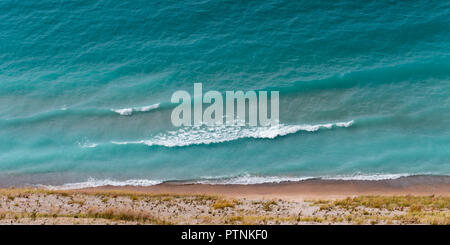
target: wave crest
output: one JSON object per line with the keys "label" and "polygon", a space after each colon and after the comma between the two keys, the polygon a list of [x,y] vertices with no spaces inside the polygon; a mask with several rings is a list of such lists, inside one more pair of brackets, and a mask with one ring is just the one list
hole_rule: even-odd
{"label": "wave crest", "polygon": [[130,141],[125,141],[121,142],[117,141],[112,141],[111,143],[120,145],[133,144],[144,144],[150,146],[154,146],[177,147],[193,145],[209,144],[227,142],[245,138],[266,139],[273,139],[277,137],[295,133],[302,131],[312,132],[317,131],[322,128],[330,129],[334,127],[350,127],[354,122],[352,119],[351,121],[334,123],[311,125],[288,125],[280,124],[275,126],[265,127],[250,127],[228,126],[214,126],[216,127],[199,126],[188,128],[182,128],[175,131],[170,131],[166,133],[158,135],[153,138],[148,140]]}
{"label": "wave crest", "polygon": [[[314,176],[306,177],[282,176],[262,176],[246,174],[232,177],[206,177],[196,180],[186,181],[180,180],[176,183],[183,184],[198,184],[221,185],[247,185],[271,183],[296,182],[315,179],[330,180],[342,180],[347,181],[351,180],[368,181],[375,181],[396,179],[404,177],[413,176],[413,174],[367,174],[357,173],[359,174],[347,175],[325,176],[312,177]],[[52,190],[66,190],[88,188],[107,186],[151,186],[161,184],[165,182],[170,182],[172,181],[167,181],[143,179],[133,179],[121,181],[118,180],[89,178],[87,181],[74,183],[70,183],[59,185],[39,185],[39,187]]]}
{"label": "wave crest", "polygon": [[111,109],[111,111],[113,111],[121,115],[128,116],[132,115],[133,112],[145,112],[153,110],[159,108],[160,104],[161,103],[158,103],[156,104],[151,105],[147,106],[137,107],[118,109]]}
{"label": "wave crest", "polygon": [[301,177],[279,176],[261,176],[246,174],[238,176],[231,177],[217,178],[211,177],[200,180],[194,181],[193,183],[201,184],[222,185],[232,184],[241,185],[249,185],[256,184],[273,183],[292,182],[296,182],[315,179],[330,180],[345,180],[347,181],[352,180],[371,181],[375,181],[393,179],[397,179],[403,177],[412,176],[409,174],[365,174],[359,173],[357,174],[347,175],[325,176],[316,176],[318,177],[311,176]]}
{"label": "wave crest", "polygon": [[162,183],[162,181],[155,180],[141,179],[133,179],[122,181],[107,179],[100,180],[93,178],[89,178],[87,181],[74,183],[69,183],[61,185],[56,186],[46,185],[39,185],[41,187],[52,190],[65,190],[76,189],[89,188],[105,186],[149,186],[156,185]]}

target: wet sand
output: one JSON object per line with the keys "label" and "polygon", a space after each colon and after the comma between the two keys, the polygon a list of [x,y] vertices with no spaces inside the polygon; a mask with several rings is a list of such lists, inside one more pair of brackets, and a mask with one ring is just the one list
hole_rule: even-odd
{"label": "wet sand", "polygon": [[93,190],[116,190],[133,191],[154,194],[196,194],[219,195],[236,198],[270,199],[275,198],[290,200],[319,199],[327,199],[342,198],[350,196],[369,195],[429,195],[450,196],[450,176],[411,176],[396,179],[386,180],[330,180],[314,179],[295,182],[270,183],[264,184],[241,185],[229,184],[224,185],[202,184],[196,184],[185,182],[168,182],[153,186],[144,187],[132,186],[120,187],[108,186],[83,189],[86,191]]}
{"label": "wet sand", "polygon": [[0,188],[0,224],[446,224],[450,224],[450,177],[428,176],[415,176],[389,180],[370,181],[354,180],[325,180],[317,179],[294,182],[246,185],[224,185],[196,184],[184,182],[170,182],[148,187],[127,186],[121,187],[108,186],[73,190],[53,190],[34,188]]}

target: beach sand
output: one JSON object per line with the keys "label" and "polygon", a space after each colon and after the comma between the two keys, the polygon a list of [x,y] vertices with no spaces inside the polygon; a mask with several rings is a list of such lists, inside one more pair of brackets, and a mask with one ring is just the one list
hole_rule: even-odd
{"label": "beach sand", "polygon": [[173,194],[196,194],[219,195],[236,198],[273,199],[273,198],[289,200],[322,199],[331,199],[362,195],[439,195],[446,196],[450,195],[450,177],[446,176],[411,176],[396,179],[376,180],[369,181],[365,180],[330,180],[314,179],[295,182],[270,183],[246,185],[228,184],[224,185],[204,184],[192,184],[184,182],[168,182],[157,185],[144,187],[131,186],[123,187],[115,187],[109,186],[84,189],[103,190],[116,190],[133,191],[156,194],[166,193]]}
{"label": "beach sand", "polygon": [[450,177],[428,176],[415,176],[389,180],[370,181],[358,180],[323,180],[317,179],[293,182],[247,185],[225,185],[195,184],[183,182],[169,182],[153,186],[143,187],[131,186],[119,187],[109,186],[71,190],[48,190],[32,188],[14,188],[0,189],[0,224],[450,224]]}

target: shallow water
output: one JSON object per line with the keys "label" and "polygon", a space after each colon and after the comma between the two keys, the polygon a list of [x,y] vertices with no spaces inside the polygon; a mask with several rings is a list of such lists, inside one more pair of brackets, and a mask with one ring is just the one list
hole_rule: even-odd
{"label": "shallow water", "polygon": [[[445,1],[430,3],[426,1],[393,2],[329,1],[214,1],[100,1],[6,1],[0,1],[0,177],[5,184],[60,184],[88,181],[92,185],[104,183],[157,183],[168,180],[202,180],[232,183],[259,183],[267,181],[296,180],[312,177],[374,179],[423,174],[450,175],[450,46],[449,3]],[[194,82],[202,82],[204,90],[275,90],[280,91],[280,126],[272,128],[176,128],[171,125],[170,116],[173,106],[170,102],[172,93],[180,89],[192,92]]]}

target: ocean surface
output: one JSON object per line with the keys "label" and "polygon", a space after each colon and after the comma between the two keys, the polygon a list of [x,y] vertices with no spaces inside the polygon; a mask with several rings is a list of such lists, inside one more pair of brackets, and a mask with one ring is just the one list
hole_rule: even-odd
{"label": "ocean surface", "polygon": [[[315,178],[376,180],[411,175],[450,175],[450,1],[358,1],[354,0],[328,1],[232,1],[210,0],[195,1],[53,0],[1,0],[0,5],[0,186],[44,185],[65,188],[106,185],[151,185],[167,181],[192,181],[204,183],[250,184]],[[195,82],[202,82],[204,91],[251,90],[280,91],[280,125],[275,127],[173,127],[170,120],[172,110],[171,95],[179,89],[192,93]]]}

